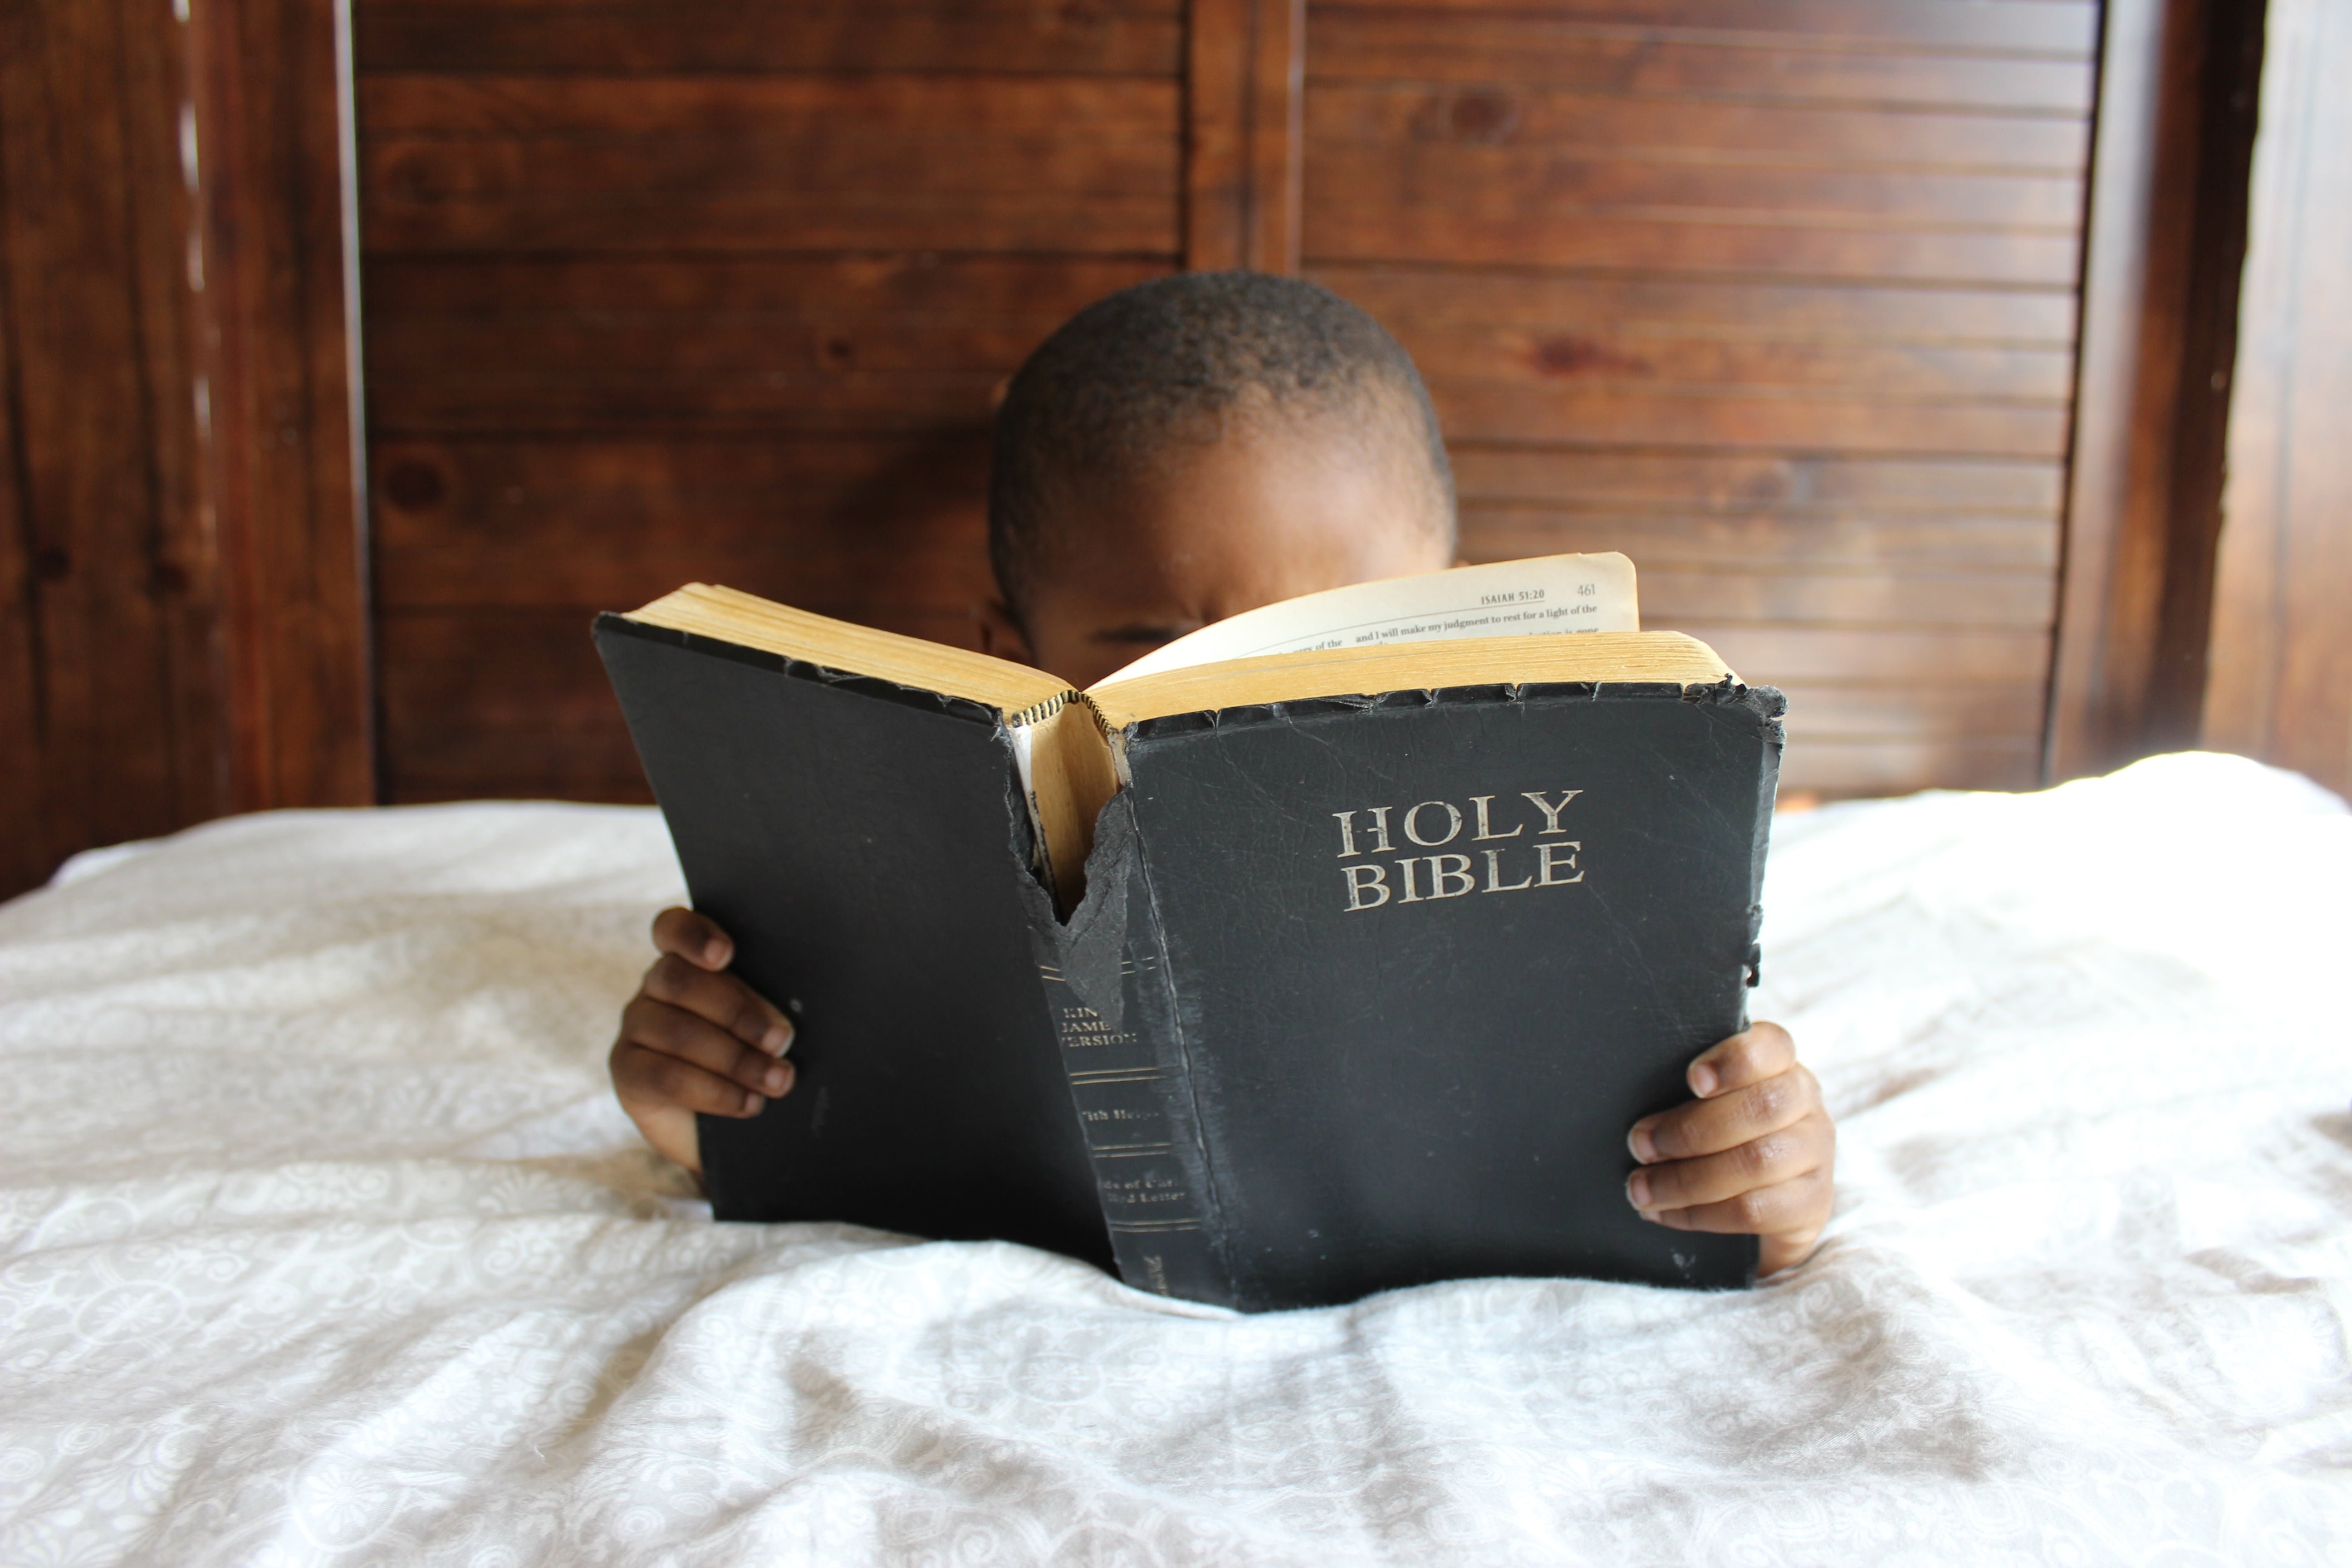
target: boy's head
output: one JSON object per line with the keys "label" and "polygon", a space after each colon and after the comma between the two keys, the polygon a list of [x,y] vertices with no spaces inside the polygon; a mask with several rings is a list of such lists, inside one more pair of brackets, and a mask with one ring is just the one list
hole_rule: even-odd
{"label": "boy's head", "polygon": [[1257,605],[1349,583],[1444,568],[1454,561],[1455,524],[1451,473],[1427,392],[1406,353],[1368,314],[1305,280],[1251,273],[1189,273],[1139,284],[1087,307],[1049,338],[1013,377],[997,418],[989,497],[990,552],[1003,597],[984,628],[992,650],[1026,658],[1078,685],[1089,684],[1174,637]]}

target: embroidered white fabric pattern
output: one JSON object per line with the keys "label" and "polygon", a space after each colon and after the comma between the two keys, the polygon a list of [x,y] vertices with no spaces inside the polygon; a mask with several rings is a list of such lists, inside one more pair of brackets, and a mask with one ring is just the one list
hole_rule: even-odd
{"label": "embroidered white fabric pattern", "polygon": [[613,1017],[646,961],[646,919],[678,893],[677,869],[651,811],[520,805],[262,815],[86,858],[0,917],[0,1563],[730,1563],[1513,1564],[2336,1562],[2352,1557],[2352,1057],[2340,996],[2352,933],[2352,816],[2307,783],[2231,759],[2187,755],[2036,796],[1941,795],[1828,808],[1778,826],[1759,1015],[1789,1022],[1841,1118],[1841,1213],[1816,1259],[1755,1293],[1699,1296],[1572,1281],[1483,1279],[1398,1293],[1343,1310],[1248,1319],[1141,1296],[1076,1263],[1006,1246],[922,1244],[844,1226],[715,1226],[678,1176],[642,1151],[603,1081]]}

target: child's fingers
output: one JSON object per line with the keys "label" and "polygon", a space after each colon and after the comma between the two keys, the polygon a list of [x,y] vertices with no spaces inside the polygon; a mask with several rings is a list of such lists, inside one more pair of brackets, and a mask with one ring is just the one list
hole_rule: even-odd
{"label": "child's fingers", "polygon": [[772,1097],[787,1092],[796,1072],[792,1064],[775,1059],[701,1017],[653,998],[640,994],[624,1009],[621,1043],[636,1045],[685,1062],[719,1078],[729,1079],[747,1092]]}
{"label": "child's fingers", "polygon": [[616,1045],[611,1062],[612,1077],[624,1105],[635,1113],[645,1108],[682,1110],[738,1118],[753,1115],[765,1106],[765,1098],[698,1065],[625,1039]]}
{"label": "child's fingers", "polygon": [[1704,1100],[1781,1074],[1798,1060],[1792,1037],[1780,1025],[1759,1021],[1742,1033],[1727,1038],[1695,1058],[1685,1077],[1694,1095]]}
{"label": "child's fingers", "polygon": [[657,951],[686,960],[707,971],[725,970],[735,953],[732,941],[723,930],[707,917],[686,908],[671,908],[659,912],[653,921],[652,935]]}
{"label": "child's fingers", "polygon": [[1627,1183],[1627,1199],[1647,1217],[1662,1211],[1715,1205],[1826,1169],[1833,1156],[1834,1134],[1827,1116],[1817,1110],[1791,1124],[1719,1152],[1646,1166],[1632,1173]]}
{"label": "child's fingers", "polygon": [[660,958],[646,973],[641,994],[694,1014],[772,1057],[782,1057],[790,1047],[795,1030],[784,1014],[734,975],[710,973],[677,955]]}
{"label": "child's fingers", "polygon": [[1643,1217],[1671,1228],[1722,1234],[1750,1234],[1769,1238],[1790,1237],[1801,1242],[1794,1258],[1777,1258],[1765,1261],[1761,1272],[1770,1273],[1802,1257],[1829,1218],[1832,1188],[1828,1171],[1811,1171],[1769,1186],[1747,1190],[1713,1202],[1645,1213]]}
{"label": "child's fingers", "polygon": [[1719,1094],[1717,1098],[1692,1101],[1639,1120],[1629,1131],[1628,1144],[1635,1157],[1645,1165],[1717,1153],[1779,1131],[1822,1110],[1819,1082],[1801,1064],[1793,1064],[1780,1074]]}

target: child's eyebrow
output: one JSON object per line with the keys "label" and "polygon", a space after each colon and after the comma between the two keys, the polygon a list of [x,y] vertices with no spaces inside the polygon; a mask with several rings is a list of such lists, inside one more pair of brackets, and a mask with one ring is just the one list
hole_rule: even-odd
{"label": "child's eyebrow", "polygon": [[1092,634],[1092,640],[1100,643],[1120,645],[1165,644],[1187,634],[1198,626],[1169,624],[1131,623],[1122,626],[1100,629]]}

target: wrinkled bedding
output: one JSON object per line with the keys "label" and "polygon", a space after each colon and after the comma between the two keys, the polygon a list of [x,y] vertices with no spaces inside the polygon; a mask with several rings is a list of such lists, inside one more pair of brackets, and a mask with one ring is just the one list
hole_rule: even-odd
{"label": "wrinkled bedding", "polygon": [[0,1563],[2342,1563],[2352,1560],[2352,816],[2312,784],[2239,760],[2191,754],[2037,795],[1935,795],[1785,816],[1776,830],[1759,1015],[1786,1021],[1822,1079],[1841,1128],[1840,1212],[1816,1258],[1751,1294],[1695,1295],[1567,1280],[1476,1280],[1386,1295],[1347,1309],[1247,1319],[1136,1294],[1080,1264],[1004,1245],[941,1245],[835,1226],[717,1226],[682,1178],[643,1151],[603,1082],[613,1016],[646,960],[646,921],[680,886],[651,810],[509,804],[253,816],[81,858],[0,920]]}

